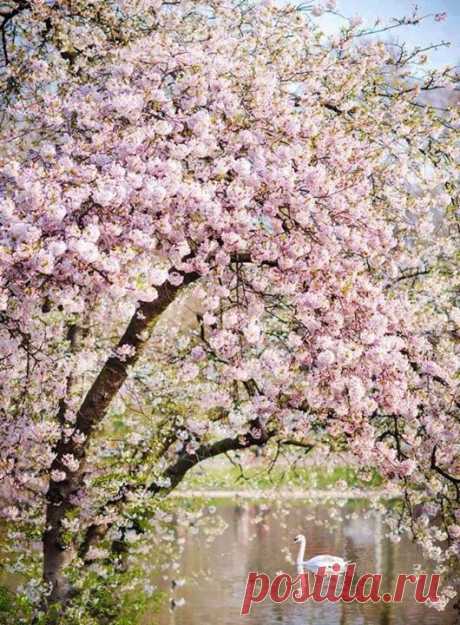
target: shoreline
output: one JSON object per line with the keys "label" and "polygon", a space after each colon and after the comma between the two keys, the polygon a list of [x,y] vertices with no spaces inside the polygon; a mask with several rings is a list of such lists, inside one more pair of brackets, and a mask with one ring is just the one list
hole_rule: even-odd
{"label": "shoreline", "polygon": [[189,489],[184,491],[178,490],[172,491],[169,496],[188,498],[205,498],[209,499],[224,498],[261,499],[272,498],[275,494],[277,499],[292,499],[296,500],[309,499],[315,500],[320,499],[326,500],[331,499],[339,500],[358,499],[389,499],[398,497],[402,494],[398,492],[389,493],[382,490],[375,491],[358,489],[338,490],[315,489],[299,490],[290,491],[286,490],[268,490],[262,489],[240,490],[202,489]]}

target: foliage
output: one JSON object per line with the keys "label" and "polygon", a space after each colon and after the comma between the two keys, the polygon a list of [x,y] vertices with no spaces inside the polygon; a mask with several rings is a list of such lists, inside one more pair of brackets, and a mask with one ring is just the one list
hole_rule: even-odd
{"label": "foliage", "polygon": [[[423,51],[390,50],[353,18],[333,37],[324,36],[314,20],[324,7],[263,2],[127,0],[94,2],[16,0],[1,6],[4,57],[0,169],[0,361],[2,438],[0,448],[2,515],[9,524],[10,566],[27,577],[36,617],[62,623],[77,608],[79,623],[92,618],[88,586],[94,586],[94,573],[123,578],[136,542],[152,527],[158,544],[172,540],[162,499],[201,460],[252,448],[264,449],[269,463],[288,449],[320,449],[326,456],[349,454],[365,469],[378,471],[388,489],[402,490],[401,504],[389,521],[394,532],[409,531],[446,572],[459,558],[459,409],[456,347],[460,314],[453,304],[458,278],[458,108],[451,94],[445,106],[425,96],[452,91],[456,78],[451,69],[426,69]],[[417,12],[391,25],[420,23]],[[109,596],[100,591],[96,601],[107,613]]]}

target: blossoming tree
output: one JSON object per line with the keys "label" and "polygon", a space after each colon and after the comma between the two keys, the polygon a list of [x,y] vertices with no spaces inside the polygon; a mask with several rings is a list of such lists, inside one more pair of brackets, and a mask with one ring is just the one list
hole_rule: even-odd
{"label": "blossoming tree", "polygon": [[[424,70],[423,50],[390,49],[366,34],[358,19],[346,21],[339,35],[326,38],[313,20],[326,7],[282,5],[271,2],[125,0],[100,2],[16,0],[1,9],[3,48],[0,173],[0,332],[1,426],[0,493],[3,517],[23,573],[43,579],[35,600],[34,617],[60,623],[82,597],[82,581],[95,564],[119,565],[127,548],[126,532],[138,532],[155,514],[155,501],[177,485],[189,469],[206,458],[255,446],[321,444],[351,452],[362,466],[376,468],[402,494],[393,521],[394,528],[408,529],[445,568],[459,555],[458,401],[455,394],[455,342],[458,338],[459,311],[452,306],[458,190],[456,185],[458,109],[427,103],[423,94],[447,91],[455,79],[449,70]],[[419,23],[416,13],[398,23]]]}

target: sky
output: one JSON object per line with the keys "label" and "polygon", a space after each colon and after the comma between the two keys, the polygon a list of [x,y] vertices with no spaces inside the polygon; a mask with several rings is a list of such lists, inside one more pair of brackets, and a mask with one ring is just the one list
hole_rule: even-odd
{"label": "sky", "polygon": [[[447,12],[447,19],[442,22],[436,22],[432,17],[425,20],[417,26],[405,26],[383,34],[382,37],[391,37],[400,41],[405,41],[412,46],[426,46],[432,43],[438,43],[442,41],[451,41],[451,46],[447,48],[441,48],[431,53],[430,62],[433,66],[454,65],[460,65],[460,0],[420,0],[417,4],[421,15]],[[366,25],[371,25],[377,17],[381,17],[386,24],[391,17],[400,17],[411,14],[415,3],[411,0],[337,0],[337,11],[343,15],[349,16],[360,15],[364,20]],[[328,15],[320,18],[324,32],[333,32],[341,22],[340,18]]]}

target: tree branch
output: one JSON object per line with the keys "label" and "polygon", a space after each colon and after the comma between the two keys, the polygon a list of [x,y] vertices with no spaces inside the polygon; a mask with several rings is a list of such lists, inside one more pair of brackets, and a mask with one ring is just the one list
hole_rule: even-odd
{"label": "tree branch", "polygon": [[[177,487],[188,471],[202,461],[233,451],[248,449],[253,446],[263,447],[275,435],[275,431],[266,431],[262,429],[259,438],[250,432],[242,436],[234,438],[229,437],[213,443],[203,444],[193,453],[182,452],[174,463],[163,472],[159,481],[168,480],[168,486],[160,486],[156,481],[147,488],[151,495],[167,494]],[[112,522],[104,525],[93,524],[89,526],[79,550],[79,555],[84,558],[90,548],[104,538],[113,525]],[[106,514],[114,508],[119,511],[126,502],[129,494],[133,493],[140,486],[134,485],[130,487],[122,487],[117,495],[105,504],[96,516]]]}
{"label": "tree branch", "polygon": [[169,492],[175,488],[182,480],[188,471],[202,461],[230,451],[243,450],[253,446],[260,447],[264,445],[274,436],[275,432],[267,432],[261,431],[260,437],[255,437],[251,432],[236,438],[226,438],[211,444],[202,445],[193,453],[184,453],[179,456],[176,462],[165,471],[162,477],[170,480],[170,486],[166,487],[160,487],[156,485],[152,485],[149,489],[153,495],[166,490]]}
{"label": "tree branch", "polygon": [[456,491],[456,495],[457,501],[460,501],[460,479],[453,476],[447,473],[447,472],[437,465],[436,458],[437,446],[436,444],[433,448],[431,456],[431,468],[436,471],[436,472],[447,480],[454,485]]}
{"label": "tree branch", "polygon": [[5,65],[9,65],[9,60],[7,47],[6,32],[6,28],[9,23],[19,14],[25,9],[30,7],[30,3],[25,0],[20,0],[16,2],[17,6],[16,8],[12,9],[5,13],[0,13],[0,17],[4,18],[0,26],[3,53],[5,61]]}

